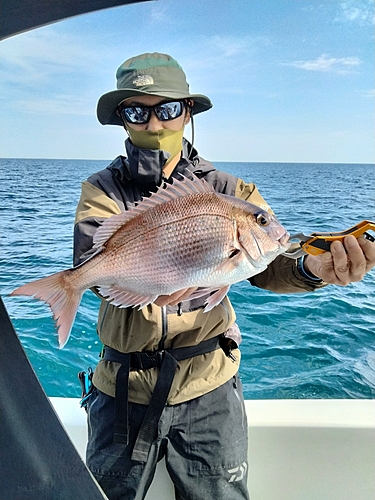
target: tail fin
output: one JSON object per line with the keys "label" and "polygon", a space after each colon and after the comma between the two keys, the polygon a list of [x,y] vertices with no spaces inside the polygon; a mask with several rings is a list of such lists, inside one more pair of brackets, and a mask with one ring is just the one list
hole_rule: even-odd
{"label": "tail fin", "polygon": [[47,303],[51,308],[58,332],[60,348],[64,347],[69,337],[72,326],[82,297],[83,291],[76,288],[71,284],[67,278],[69,271],[63,271],[52,275],[32,282],[19,287],[10,294],[11,296],[22,295],[31,296],[39,299]]}

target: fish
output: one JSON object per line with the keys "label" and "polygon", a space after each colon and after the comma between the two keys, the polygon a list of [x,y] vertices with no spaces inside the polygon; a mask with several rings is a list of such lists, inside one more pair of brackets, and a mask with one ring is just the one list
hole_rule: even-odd
{"label": "fish", "polygon": [[103,298],[118,307],[144,307],[155,302],[159,296],[168,296],[181,290],[189,289],[196,290],[188,299],[206,296],[204,311],[209,311],[222,301],[231,285],[262,272],[280,254],[288,248],[289,234],[273,214],[253,204],[235,197],[215,192],[214,188],[206,181],[191,173],[165,185],[129,209],[106,219],[94,234],[92,255],[79,265],[23,285],[12,292],[12,296],[26,295],[42,300],[50,306],[58,333],[60,349],[67,343],[84,290],[95,287]]}

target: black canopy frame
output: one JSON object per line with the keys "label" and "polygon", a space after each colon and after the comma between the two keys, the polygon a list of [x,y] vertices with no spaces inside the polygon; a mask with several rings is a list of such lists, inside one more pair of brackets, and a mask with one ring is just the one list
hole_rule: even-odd
{"label": "black canopy frame", "polygon": [[0,40],[36,28],[71,17],[103,9],[134,3],[148,1],[150,0],[0,0]]}

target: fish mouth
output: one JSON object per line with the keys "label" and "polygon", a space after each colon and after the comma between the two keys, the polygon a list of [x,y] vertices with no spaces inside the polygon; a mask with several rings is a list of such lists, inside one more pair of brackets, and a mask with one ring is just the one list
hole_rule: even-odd
{"label": "fish mouth", "polygon": [[278,239],[278,242],[281,247],[283,247],[283,250],[288,249],[290,244],[289,242],[290,238],[290,234],[286,231],[285,231],[282,236]]}
{"label": "fish mouth", "polygon": [[[276,241],[278,248],[274,250],[270,250],[263,256],[267,257],[271,256],[272,260],[284,252],[288,249],[290,245],[289,241],[290,239],[290,235],[286,229],[283,233]],[[258,246],[258,247],[260,251],[259,244]]]}

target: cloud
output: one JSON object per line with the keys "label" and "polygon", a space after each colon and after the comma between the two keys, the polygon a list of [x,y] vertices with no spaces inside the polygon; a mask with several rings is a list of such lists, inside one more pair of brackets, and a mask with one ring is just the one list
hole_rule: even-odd
{"label": "cloud", "polygon": [[372,90],[364,90],[361,92],[364,97],[370,98],[374,98],[375,96],[375,89],[370,89]]}
{"label": "cloud", "polygon": [[22,111],[24,113],[29,113],[35,115],[55,115],[53,116],[62,115],[87,116],[92,117],[93,113],[92,110],[93,104],[87,99],[70,95],[57,95],[50,98],[47,97],[43,98],[33,98],[33,100],[17,100],[14,104],[14,109]]}
{"label": "cloud", "polygon": [[215,79],[223,83],[227,77],[233,83],[230,76],[236,73],[240,69],[243,75],[246,73],[247,69],[253,66],[257,61],[257,57],[258,52],[272,43],[268,37],[225,35],[221,34],[210,36],[204,35],[196,39],[189,49],[184,51],[183,57],[185,70],[188,75],[194,75],[199,73],[201,75],[208,74],[212,83]]}
{"label": "cloud", "polygon": [[[196,39],[189,49],[184,51],[184,70],[190,76],[196,73],[203,74],[208,73],[212,75],[223,70],[223,67],[227,67],[236,64],[238,56],[249,50],[249,41],[248,37],[243,37],[216,35],[209,37],[204,35]],[[196,57],[196,53],[200,53],[200,58]]]}
{"label": "cloud", "polygon": [[209,44],[216,56],[225,58],[232,57],[245,52],[249,44],[247,37],[235,37],[227,36],[217,35],[210,38]]}
{"label": "cloud", "polygon": [[330,57],[325,54],[323,54],[314,60],[300,61],[296,61],[289,63],[281,63],[281,65],[294,67],[308,71],[329,72],[341,74],[346,74],[350,72],[355,67],[361,64],[361,60],[356,57],[350,57],[338,58]]}
{"label": "cloud", "polygon": [[358,23],[362,25],[367,24],[375,24],[374,11],[374,5],[373,0],[348,0],[340,3],[340,11],[336,20],[339,21],[354,22]]}
{"label": "cloud", "polygon": [[170,11],[168,10],[168,6],[164,5],[156,4],[158,5],[152,5],[151,8],[151,12],[149,18],[149,19],[152,23],[156,24],[160,23],[160,22],[169,24],[169,25],[173,23],[173,18],[170,14]]}
{"label": "cloud", "polygon": [[64,74],[64,78],[68,74],[87,71],[101,55],[90,49],[90,41],[79,36],[59,31],[55,28],[50,26],[37,30],[28,32],[18,36],[2,41],[1,59],[2,63],[2,82],[17,83],[28,86],[50,81],[53,76]]}
{"label": "cloud", "polygon": [[254,67],[259,64],[259,53],[271,44],[271,40],[267,37],[218,34],[210,36],[202,35],[192,40],[188,48],[184,45],[184,50],[177,54],[177,58],[182,65],[187,75],[192,91],[200,92],[204,89],[210,89],[210,95],[222,94],[241,95],[247,92],[247,86],[255,74]]}

